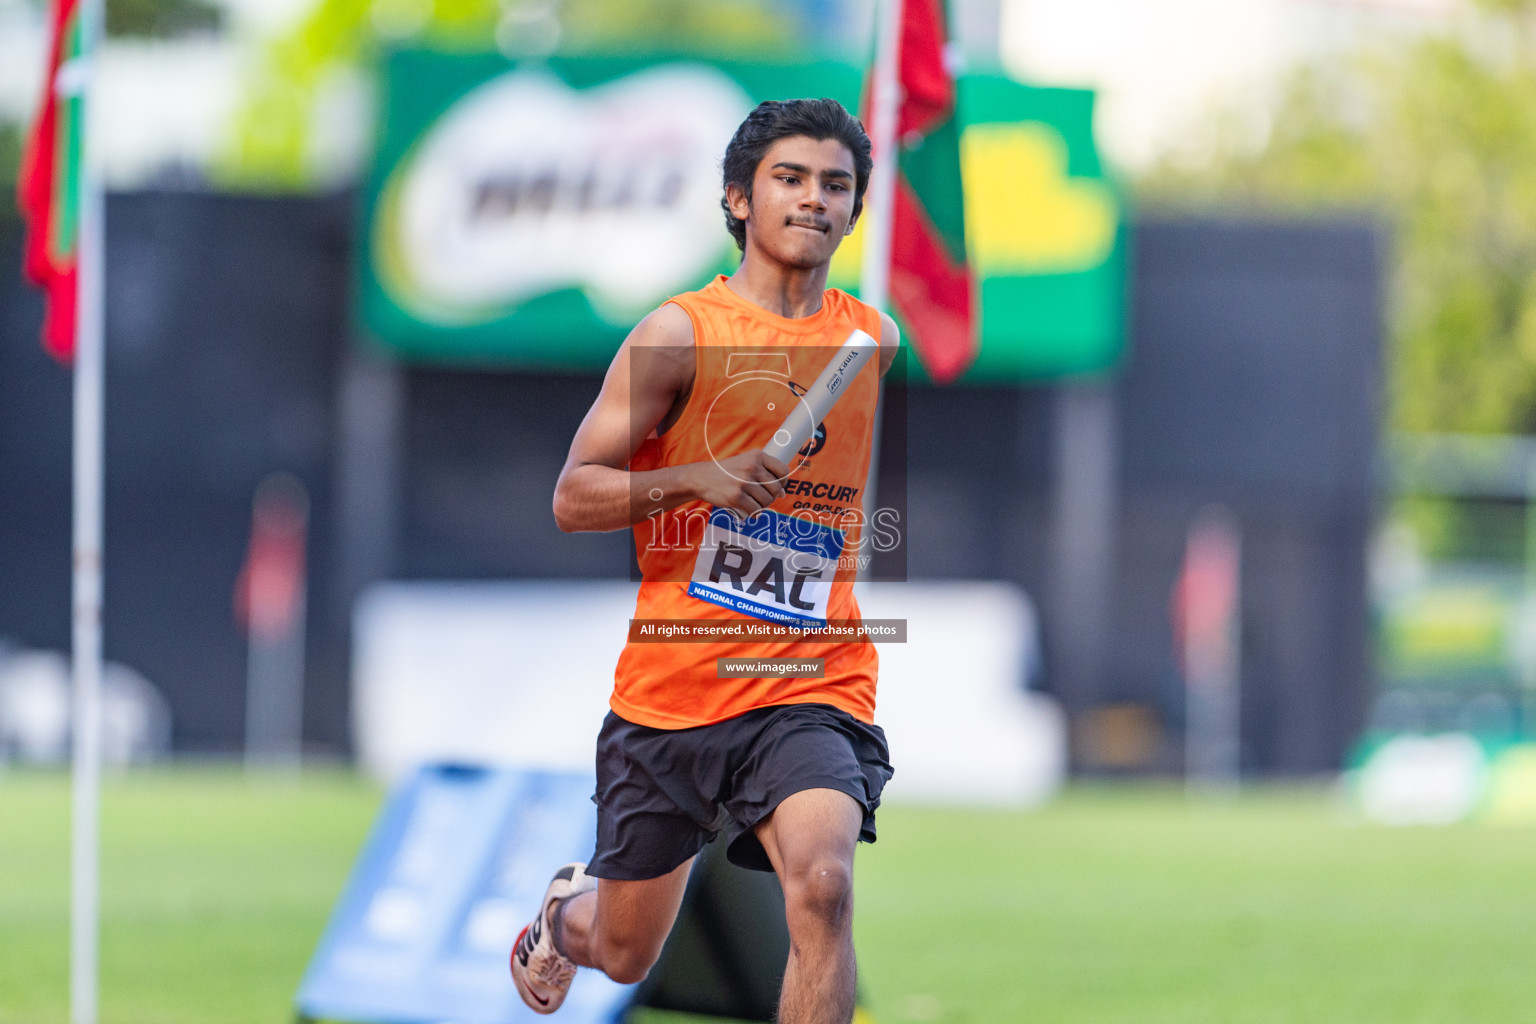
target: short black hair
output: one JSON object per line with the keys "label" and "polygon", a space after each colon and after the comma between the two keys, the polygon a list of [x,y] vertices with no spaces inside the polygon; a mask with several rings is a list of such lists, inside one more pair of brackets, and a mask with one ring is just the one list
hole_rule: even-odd
{"label": "short black hair", "polygon": [[[817,140],[835,139],[847,147],[853,157],[855,173],[854,217],[860,213],[872,166],[871,142],[861,123],[833,98],[763,101],[742,122],[727,147],[723,162],[723,191],[733,184],[740,187],[750,202],[754,176],[763,157],[774,142],[787,137],[804,136]],[[721,203],[727,226],[739,249],[745,250],[746,224],[731,214],[727,194],[723,192]]]}

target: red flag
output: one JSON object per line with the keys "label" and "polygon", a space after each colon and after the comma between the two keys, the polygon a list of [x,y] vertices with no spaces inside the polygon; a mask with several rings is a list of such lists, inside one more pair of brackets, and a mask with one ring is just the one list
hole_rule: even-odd
{"label": "red flag", "polygon": [[52,0],[50,7],[51,38],[49,58],[39,113],[26,140],[18,182],[18,205],[27,227],[23,267],[25,276],[44,290],[47,298],[43,335],[44,348],[64,363],[73,358],[75,341],[79,190],[79,159],[82,128],[81,105],[76,61],[81,55],[81,29],[78,0]]}
{"label": "red flag", "polygon": [[890,297],[908,330],[912,347],[935,383],[945,384],[959,377],[975,359],[979,347],[975,280],[966,255],[956,82],[946,59],[947,24],[944,0],[904,0],[899,38],[899,79],[902,94],[897,120],[898,167],[891,238]]}
{"label": "red flag", "polygon": [[234,590],[234,611],[236,619],[253,640],[276,642],[295,628],[302,613],[306,573],[306,547],[308,500],[301,483],[280,473],[264,481],[258,489],[254,506],[251,537],[245,562],[239,573]]}
{"label": "red flag", "polygon": [[1236,524],[1228,513],[1216,510],[1204,510],[1191,528],[1180,573],[1172,591],[1170,606],[1176,655],[1189,687],[1197,688],[1219,685],[1235,671],[1234,661],[1240,584],[1240,544]]}

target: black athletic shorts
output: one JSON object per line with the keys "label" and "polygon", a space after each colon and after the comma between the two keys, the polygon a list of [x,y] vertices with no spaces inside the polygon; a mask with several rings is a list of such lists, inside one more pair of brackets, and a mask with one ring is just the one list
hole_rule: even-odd
{"label": "black athletic shorts", "polygon": [[597,848],[585,871],[592,876],[618,880],[641,880],[665,875],[695,855],[722,831],[735,832],[726,856],[738,866],[771,872],[772,866],[752,829],[788,796],[805,789],[828,788],[849,794],[865,809],[859,840],[875,841],[875,809],[892,771],[883,730],[823,704],[794,704],[757,709],[719,723],[680,730],[664,730],[637,725],[609,712],[599,735],[596,760]]}

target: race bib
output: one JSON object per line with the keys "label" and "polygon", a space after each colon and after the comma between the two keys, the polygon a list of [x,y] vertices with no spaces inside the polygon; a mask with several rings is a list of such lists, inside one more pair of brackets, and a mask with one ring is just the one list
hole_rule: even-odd
{"label": "race bib", "polygon": [[726,509],[717,507],[711,510],[688,591],[689,595],[745,614],[778,623],[816,628],[825,626],[833,579],[844,542],[842,530],[765,509],[744,520]]}

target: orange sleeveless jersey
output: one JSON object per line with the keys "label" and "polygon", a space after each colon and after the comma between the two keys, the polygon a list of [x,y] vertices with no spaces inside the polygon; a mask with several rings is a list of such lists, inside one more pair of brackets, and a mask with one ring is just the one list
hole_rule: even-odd
{"label": "orange sleeveless jersey", "polygon": [[[858,621],[860,614],[853,593],[878,389],[879,366],[873,359],[859,372],[793,466],[784,493],[768,510],[741,526],[701,501],[679,506],[633,527],[642,578],[635,619],[784,621],[783,614]],[[881,324],[878,312],[841,291],[827,290],[820,311],[800,320],[778,316],[731,292],[722,275],[703,289],[672,298],[692,319],[695,342],[695,380],[683,413],[664,435],[648,437],[629,462],[633,472],[722,458],[766,445],[800,394],[809,386],[855,327],[879,339]],[[878,659],[872,643],[852,642],[628,643],[619,661],[610,706],[622,719],[653,728],[680,729],[718,722],[766,706],[815,702],[834,706],[872,724]],[[835,573],[828,562],[821,576],[795,572],[798,550],[782,565],[754,562],[736,546],[713,541],[769,520],[794,534],[816,534],[800,546],[824,558],[836,549]],[[824,658],[825,676],[820,678],[717,678],[717,658]]]}

